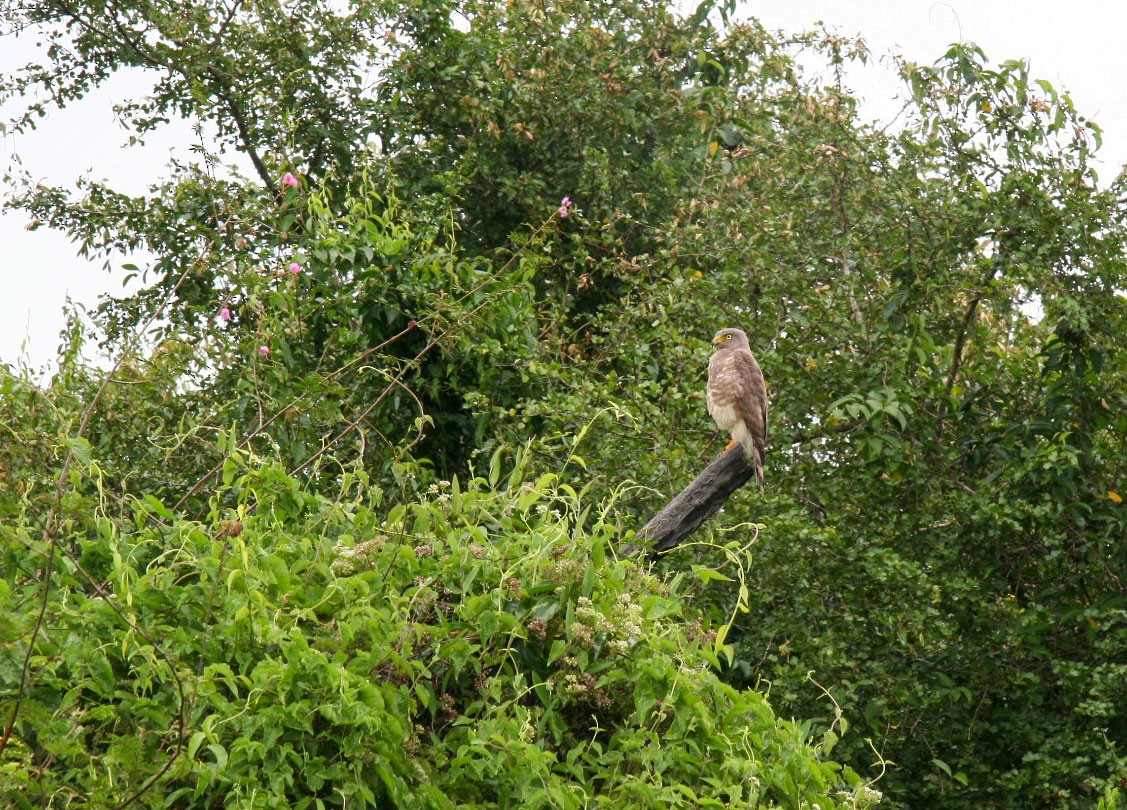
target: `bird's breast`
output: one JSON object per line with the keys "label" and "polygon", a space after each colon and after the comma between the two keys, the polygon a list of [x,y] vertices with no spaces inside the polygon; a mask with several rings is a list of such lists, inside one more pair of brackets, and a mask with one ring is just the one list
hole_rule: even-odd
{"label": "bird's breast", "polygon": [[741,420],[735,408],[729,403],[719,402],[715,400],[710,396],[708,400],[708,410],[717,425],[721,430],[729,431]]}
{"label": "bird's breast", "polygon": [[734,393],[740,390],[739,372],[734,357],[726,353],[717,353],[710,358],[707,391],[707,405],[709,413],[721,430],[730,430],[741,421],[736,408]]}

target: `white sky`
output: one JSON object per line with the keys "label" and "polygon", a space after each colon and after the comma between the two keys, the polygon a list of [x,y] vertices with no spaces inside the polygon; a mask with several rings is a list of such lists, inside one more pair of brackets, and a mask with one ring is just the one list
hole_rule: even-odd
{"label": "white sky", "polygon": [[[1032,77],[1048,79],[1059,91],[1069,92],[1079,113],[1096,121],[1105,130],[1100,177],[1108,182],[1127,161],[1127,102],[1122,89],[1127,71],[1127,50],[1121,42],[1127,26],[1127,8],[1105,0],[1023,0],[746,0],[740,14],[757,16],[767,28],[798,32],[821,20],[843,35],[863,37],[874,56],[869,68],[849,73],[851,87],[864,102],[863,115],[885,122],[900,108],[902,91],[888,56],[894,51],[924,65],[936,61],[953,41],[976,42],[992,62],[1021,58],[1030,60]],[[67,298],[92,307],[102,293],[120,293],[122,272],[82,260],[66,237],[44,228],[28,232],[26,214],[0,214],[0,363],[14,364],[24,356],[32,369],[42,369],[52,362],[64,322],[63,305]],[[113,121],[112,102],[144,90],[138,77],[118,77],[103,92],[45,120],[38,130],[21,136],[0,135],[0,182],[17,157],[32,176],[47,183],[70,185],[81,175],[107,179],[123,191],[139,193],[164,176],[170,153],[186,160],[193,136],[186,126],[152,135],[143,151],[122,148],[128,134]],[[0,71],[9,70],[36,56],[32,38],[0,40]],[[130,260],[116,257],[111,260],[116,267]],[[0,200],[9,189],[0,184]]]}

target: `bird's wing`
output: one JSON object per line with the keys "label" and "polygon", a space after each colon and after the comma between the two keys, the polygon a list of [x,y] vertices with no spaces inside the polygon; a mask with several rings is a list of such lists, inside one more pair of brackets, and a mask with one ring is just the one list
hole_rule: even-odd
{"label": "bird's wing", "polygon": [[738,387],[735,393],[735,407],[754,438],[761,444],[766,441],[767,431],[768,401],[766,387],[761,368],[751,353],[742,351],[736,353],[733,358],[736,372],[733,376],[738,382]]}

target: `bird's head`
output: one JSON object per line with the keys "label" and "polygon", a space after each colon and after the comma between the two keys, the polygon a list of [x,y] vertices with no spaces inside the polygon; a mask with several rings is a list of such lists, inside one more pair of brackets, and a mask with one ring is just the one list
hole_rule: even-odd
{"label": "bird's head", "polygon": [[746,334],[742,330],[734,328],[726,328],[721,330],[712,338],[711,343],[718,349],[741,346],[746,348],[749,344]]}

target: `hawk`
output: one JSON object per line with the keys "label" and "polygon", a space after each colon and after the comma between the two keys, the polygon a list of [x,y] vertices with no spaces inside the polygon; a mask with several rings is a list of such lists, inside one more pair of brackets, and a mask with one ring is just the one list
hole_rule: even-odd
{"label": "hawk", "polygon": [[761,368],[750,350],[747,335],[737,328],[726,328],[719,331],[711,341],[717,349],[710,358],[707,389],[707,405],[709,413],[720,429],[729,432],[731,439],[728,448],[740,443],[747,461],[753,466],[761,493],[764,488],[764,463],[768,408],[767,390]]}

